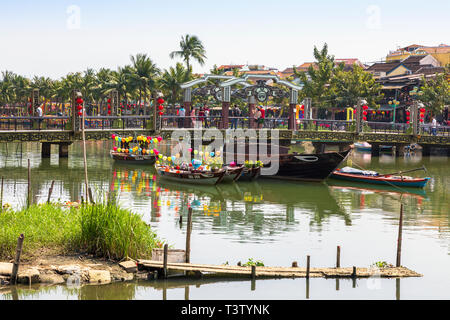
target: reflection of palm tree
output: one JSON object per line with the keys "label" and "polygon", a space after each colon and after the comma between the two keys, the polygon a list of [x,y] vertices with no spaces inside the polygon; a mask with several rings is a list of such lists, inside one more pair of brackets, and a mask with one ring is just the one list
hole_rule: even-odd
{"label": "reflection of palm tree", "polygon": [[204,65],[206,57],[206,52],[202,43],[197,36],[186,35],[181,39],[180,44],[180,51],[174,51],[170,53],[170,58],[181,57],[186,62],[186,66],[187,70],[191,71],[190,64],[190,60],[192,59],[196,60],[202,67]]}

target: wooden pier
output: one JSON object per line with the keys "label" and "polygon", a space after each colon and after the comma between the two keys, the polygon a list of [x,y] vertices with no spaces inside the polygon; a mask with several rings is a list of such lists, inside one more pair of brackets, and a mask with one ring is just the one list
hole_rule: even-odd
{"label": "wooden pier", "polygon": [[[185,263],[167,263],[167,272],[182,272],[187,276],[201,277],[206,276],[215,276],[235,278],[235,277],[260,278],[307,278],[308,276],[311,278],[363,278],[374,277],[391,278],[414,277],[420,277],[423,276],[405,267],[366,268],[347,267],[345,268],[309,268],[309,275],[307,273],[307,268],[297,267],[269,267],[263,266],[253,267],[247,267],[224,265],[212,265]],[[157,271],[159,276],[164,274],[164,261],[138,260],[138,270]]]}

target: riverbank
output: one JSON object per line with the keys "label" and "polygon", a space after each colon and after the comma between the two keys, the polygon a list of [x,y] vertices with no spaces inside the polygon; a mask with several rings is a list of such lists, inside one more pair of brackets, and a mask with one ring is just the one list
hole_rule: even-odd
{"label": "riverbank", "polygon": [[[153,248],[161,248],[162,243],[148,225],[143,221],[141,216],[119,206],[113,202],[94,204],[83,204],[71,203],[67,205],[55,203],[34,205],[22,210],[14,211],[10,209],[3,210],[0,214],[0,262],[0,284],[9,284],[16,250],[18,236],[24,234],[24,239],[17,282],[26,284],[39,283],[47,283],[56,284],[65,282],[70,283],[70,276],[75,283],[109,283],[115,281],[133,280],[136,270],[136,264],[133,260],[144,256],[151,257]],[[125,265],[119,262],[129,260]]]}

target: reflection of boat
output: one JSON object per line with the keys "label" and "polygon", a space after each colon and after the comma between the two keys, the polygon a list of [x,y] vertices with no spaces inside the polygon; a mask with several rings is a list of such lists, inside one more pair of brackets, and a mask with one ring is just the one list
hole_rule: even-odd
{"label": "reflection of boat", "polygon": [[393,150],[393,146],[385,145],[380,145],[379,147],[379,151],[382,152],[392,152]]}
{"label": "reflection of boat", "polygon": [[260,176],[261,172],[261,167],[259,166],[257,167],[245,167],[239,179],[239,181],[253,181],[257,179]]}
{"label": "reflection of boat", "polygon": [[344,180],[356,182],[361,182],[373,184],[388,185],[392,185],[400,187],[406,187],[423,188],[431,178],[415,178],[407,176],[387,175],[381,175],[377,172],[373,171],[361,170],[349,167],[344,167],[333,172],[331,178]]}
{"label": "reflection of boat", "polygon": [[354,146],[357,151],[366,152],[371,151],[371,145],[369,143],[365,142],[356,142],[355,141]]}
{"label": "reflection of boat", "polygon": [[203,184],[214,185],[221,182],[225,176],[226,172],[226,169],[221,169],[217,171],[206,171],[194,170],[188,171],[180,170],[176,170],[168,166],[160,165],[155,165],[156,172],[161,178],[165,179],[184,183]]}
{"label": "reflection of boat", "polygon": [[119,152],[116,152],[111,150],[110,153],[111,158],[118,162],[126,163],[141,164],[154,164],[156,159],[155,156],[151,155],[138,155]]}
{"label": "reflection of boat", "polygon": [[392,193],[401,194],[406,194],[415,195],[421,197],[426,197],[426,191],[422,189],[416,188],[410,188],[406,189],[388,185],[371,185],[366,183],[354,182],[348,182],[343,180],[329,179],[326,183],[330,188],[334,189],[338,189],[342,191],[344,190],[367,191]]}

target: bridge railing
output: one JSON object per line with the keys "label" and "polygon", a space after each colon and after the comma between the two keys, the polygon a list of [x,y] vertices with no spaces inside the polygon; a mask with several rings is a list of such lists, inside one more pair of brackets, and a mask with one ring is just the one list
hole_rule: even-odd
{"label": "bridge railing", "polygon": [[[162,129],[191,128],[223,128],[223,120],[222,116],[210,116],[206,117],[192,116],[187,116],[183,117],[177,116],[161,116],[160,120]],[[254,120],[254,128],[287,129],[288,123],[288,118],[265,118],[263,122],[258,127],[258,122]],[[246,129],[250,128],[250,121],[249,117],[228,117],[228,128],[235,128]]]}
{"label": "bridge railing", "polygon": [[67,116],[47,116],[45,117],[0,117],[0,130],[9,131],[37,130],[60,130],[62,131],[67,130],[67,126],[71,118]]}
{"label": "bridge railing", "polygon": [[300,119],[296,121],[296,129],[300,131],[335,131],[350,132],[354,131],[354,121],[339,120],[309,119]]}
{"label": "bridge railing", "polygon": [[423,135],[431,135],[446,136],[450,136],[450,126],[437,126],[435,132],[433,132],[433,128],[431,124],[423,124],[421,125],[420,126],[420,133]]}
{"label": "bridge railing", "polygon": [[[71,123],[71,117],[67,116],[46,116],[44,117],[0,117],[0,130],[6,131],[47,130],[57,130],[59,131],[72,130]],[[91,130],[140,129],[152,129],[151,127],[153,116],[85,116],[85,130]]]}

